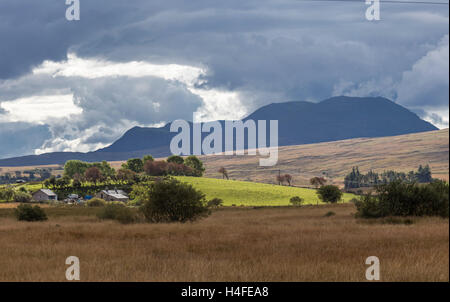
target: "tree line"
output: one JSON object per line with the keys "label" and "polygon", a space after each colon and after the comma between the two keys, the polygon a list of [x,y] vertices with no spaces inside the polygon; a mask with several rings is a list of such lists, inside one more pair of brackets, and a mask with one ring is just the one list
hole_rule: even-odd
{"label": "tree line", "polygon": [[428,183],[433,181],[431,171],[429,165],[424,166],[420,165],[417,171],[410,171],[407,173],[390,170],[384,172],[380,174],[370,170],[366,174],[360,173],[358,166],[354,167],[350,173],[346,175],[344,181],[345,189],[357,188],[366,187],[373,187],[378,185],[387,184],[395,181],[399,181],[407,183]]}

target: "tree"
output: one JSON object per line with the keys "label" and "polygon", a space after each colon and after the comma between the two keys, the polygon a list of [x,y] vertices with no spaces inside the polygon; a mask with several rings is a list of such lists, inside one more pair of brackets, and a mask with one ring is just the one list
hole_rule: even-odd
{"label": "tree", "polygon": [[182,222],[193,221],[199,218],[204,217],[210,214],[204,194],[194,188],[189,184],[181,182],[175,179],[170,179],[166,180],[158,180],[150,184],[138,199],[143,200],[143,204],[140,209],[147,221],[152,222]]}
{"label": "tree", "polygon": [[284,177],[285,181],[288,182],[288,185],[291,186],[292,178],[293,177],[289,174],[285,174]]}
{"label": "tree", "polygon": [[154,161],[154,159],[152,155],[145,155],[143,158],[143,164],[144,164],[148,161]]}
{"label": "tree", "polygon": [[70,185],[70,181],[71,181],[69,177],[65,175],[65,176],[56,180],[55,186],[61,189],[65,188],[66,186]]}
{"label": "tree", "polygon": [[316,189],[319,187],[323,186],[327,181],[325,178],[321,177],[314,177],[310,179],[310,184],[316,187]]}
{"label": "tree", "polygon": [[212,200],[208,201],[208,207],[212,208],[216,208],[222,206],[223,204],[223,200],[219,198],[213,198]]}
{"label": "tree", "polygon": [[85,178],[87,181],[94,182],[95,186],[97,183],[97,182],[101,180],[103,176],[102,175],[100,169],[94,166],[89,168],[85,171]]}
{"label": "tree", "polygon": [[295,206],[299,206],[303,203],[304,199],[303,199],[298,196],[293,196],[295,197],[290,198],[290,203]]}
{"label": "tree", "polygon": [[129,169],[127,169],[121,168],[120,170],[119,168],[117,175],[117,179],[123,183],[124,182],[129,182],[133,181],[136,175],[137,174],[133,171]]}
{"label": "tree", "polygon": [[182,164],[180,164],[173,162],[168,162],[165,170],[167,174],[176,176],[179,175],[184,175],[184,167],[186,167]]}
{"label": "tree", "polygon": [[167,158],[167,162],[170,163],[184,164],[184,160],[183,157],[176,155],[172,155]]}
{"label": "tree", "polygon": [[54,189],[56,185],[56,178],[53,174],[51,177],[44,181],[44,186],[47,188],[52,188]]}
{"label": "tree", "polygon": [[316,192],[320,200],[326,203],[335,203],[341,200],[343,194],[340,189],[336,186],[332,185],[325,185],[321,187]]}
{"label": "tree", "polygon": [[141,173],[143,170],[144,172],[144,162],[139,158],[129,158],[131,159],[127,160],[127,168],[136,173]]}
{"label": "tree", "polygon": [[284,183],[285,179],[285,175],[278,175],[277,174],[276,179],[279,185],[282,185]]}
{"label": "tree", "polygon": [[43,170],[39,170],[40,178],[41,180],[45,180],[51,177],[51,173],[50,171],[46,169],[41,169]]}
{"label": "tree", "polygon": [[154,176],[162,176],[167,174],[167,166],[168,166],[167,162],[163,161],[147,161],[144,166],[144,170],[147,175]]}
{"label": "tree", "polygon": [[143,161],[139,158],[133,158],[127,160],[127,165],[126,163],[127,168],[135,172],[135,173],[139,173],[144,171],[144,165]]}
{"label": "tree", "polygon": [[228,172],[225,167],[220,167],[222,168],[219,168],[218,172],[222,174],[223,180],[226,176],[227,181],[229,179]]}
{"label": "tree", "polygon": [[190,167],[196,171],[197,172],[197,176],[202,176],[205,169],[201,160],[196,157],[195,155],[192,155],[187,157],[184,163],[186,166]]}
{"label": "tree", "polygon": [[84,182],[84,178],[82,174],[77,173],[75,175],[74,173],[72,185],[77,188],[80,188],[81,187],[83,182]]}
{"label": "tree", "polygon": [[102,173],[103,177],[108,178],[112,178],[114,177],[116,173],[115,169],[111,167],[109,163],[107,161],[103,161],[100,163],[93,163],[92,166],[98,167],[101,173]]}
{"label": "tree", "polygon": [[64,175],[69,176],[67,177],[73,178],[74,175],[78,173],[78,174],[83,175],[90,165],[89,163],[83,162],[79,160],[70,160],[65,163],[64,168]]}
{"label": "tree", "polygon": [[13,199],[14,195],[15,192],[14,192],[13,188],[12,188],[8,186],[4,189],[0,189],[0,200],[5,200],[3,201],[9,202]]}
{"label": "tree", "polygon": [[27,204],[20,204],[14,211],[15,217],[16,215],[17,220],[22,221],[28,221],[32,222],[37,221],[43,221],[47,220],[47,216],[45,212],[38,206],[37,205],[32,207],[31,205]]}
{"label": "tree", "polygon": [[421,166],[423,165],[420,165],[416,174],[416,178],[418,182],[423,183],[428,183],[432,181],[432,178],[430,169],[429,165],[427,165],[424,167]]}

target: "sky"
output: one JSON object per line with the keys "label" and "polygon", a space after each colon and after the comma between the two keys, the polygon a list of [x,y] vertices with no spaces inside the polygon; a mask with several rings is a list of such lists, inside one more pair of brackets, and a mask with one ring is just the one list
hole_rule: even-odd
{"label": "sky", "polygon": [[188,1],[156,0],[80,0],[80,21],[68,21],[66,17],[67,6],[64,0],[0,0],[0,158],[57,151],[92,151],[110,144],[134,126],[159,126],[176,119],[203,121],[222,119],[240,119],[260,107],[274,102],[301,101],[317,102],[333,96],[383,96],[395,101],[440,128],[449,128],[449,5],[381,3],[379,22],[365,19],[366,4],[362,1],[348,2],[285,0],[203,0]]}

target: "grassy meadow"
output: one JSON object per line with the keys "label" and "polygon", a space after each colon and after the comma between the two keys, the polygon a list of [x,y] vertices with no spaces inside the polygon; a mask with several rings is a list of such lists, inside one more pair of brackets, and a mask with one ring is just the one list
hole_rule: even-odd
{"label": "grassy meadow", "polygon": [[[225,206],[281,206],[286,206],[290,205],[289,201],[291,197],[298,196],[304,199],[304,204],[323,204],[318,198],[315,189],[302,188],[269,184],[249,182],[245,181],[227,180],[202,177],[194,177],[176,176],[178,180],[191,184],[195,188],[203,192],[208,200],[214,198],[219,198],[223,200]],[[27,183],[23,184],[13,184],[16,191],[22,187],[26,188],[29,192],[33,192],[42,188],[42,183]],[[344,193],[342,202],[347,202],[356,196],[348,193]]]}
{"label": "grassy meadow", "polygon": [[[257,208],[224,208],[215,211],[207,218],[194,223],[150,224],[123,225],[112,221],[100,221],[95,215],[98,209],[82,207],[64,208],[45,208],[50,220],[43,222],[18,222],[12,216],[12,209],[0,209],[0,281],[65,281],[65,258],[75,255],[80,259],[81,281],[360,281],[365,282],[366,257],[376,255],[380,260],[381,281],[449,281],[449,219],[433,218],[412,218],[413,224],[393,224],[386,220],[363,221],[352,217],[355,210],[352,204],[342,204],[299,207]],[[336,214],[327,217],[328,211]]]}
{"label": "grassy meadow", "polygon": [[[289,201],[291,197],[298,196],[304,199],[304,204],[320,204],[322,203],[317,196],[316,190],[311,189],[276,185],[243,181],[218,179],[202,177],[175,177],[179,180],[193,185],[197,189],[205,193],[207,199],[218,198],[222,199],[225,207],[233,205],[240,206],[285,206],[290,205]],[[356,196],[352,194],[345,193],[343,196],[343,202],[347,202]]]}

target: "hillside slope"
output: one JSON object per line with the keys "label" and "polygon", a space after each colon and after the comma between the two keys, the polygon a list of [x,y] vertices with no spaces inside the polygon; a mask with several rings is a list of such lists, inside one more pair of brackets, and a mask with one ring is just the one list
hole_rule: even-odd
{"label": "hillside slope", "polygon": [[[232,206],[233,204],[237,206],[285,206],[290,205],[289,199],[294,196],[298,196],[304,199],[303,205],[312,204],[324,204],[319,199],[314,189],[301,188],[242,181],[216,179],[201,177],[176,177],[182,181],[191,184],[197,189],[203,192],[208,200],[215,198],[219,198],[223,200],[225,206]],[[343,196],[342,202],[348,202],[356,196],[352,194],[346,193]]]}
{"label": "hillside slope", "polygon": [[217,171],[222,166],[226,167],[232,179],[272,183],[276,183],[275,178],[279,169],[281,173],[288,173],[294,176],[294,185],[308,186],[310,177],[327,175],[331,182],[336,184],[341,185],[346,174],[351,171],[352,166],[359,166],[361,172],[366,172],[370,169],[379,172],[386,170],[408,171],[417,169],[419,164],[429,164],[434,177],[449,180],[449,128],[444,130],[432,131],[391,137],[373,138],[362,138],[323,143],[280,147],[278,164],[274,167],[269,168],[259,167],[258,162],[259,156],[236,156],[232,157],[220,155],[212,156],[202,156],[206,166],[206,176],[210,177],[221,178],[221,176]]}

